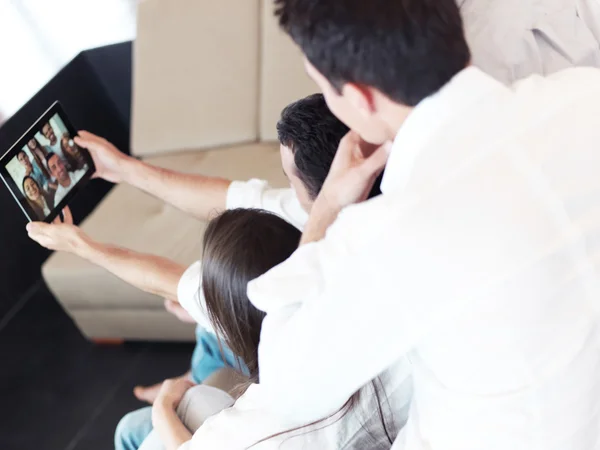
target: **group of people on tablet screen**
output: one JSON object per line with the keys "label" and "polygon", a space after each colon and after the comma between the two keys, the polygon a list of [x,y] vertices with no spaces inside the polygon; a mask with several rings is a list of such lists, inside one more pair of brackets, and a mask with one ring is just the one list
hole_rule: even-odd
{"label": "group of people on tablet screen", "polygon": [[86,162],[79,148],[74,142],[68,132],[62,133],[60,139],[52,126],[49,122],[43,125],[41,133],[47,141],[47,145],[42,145],[36,136],[30,139],[17,155],[18,161],[24,169],[22,180],[15,180],[16,184],[20,187],[29,205],[39,218],[43,219],[48,216],[54,207],[58,206],[74,185],[82,178],[85,173]]}

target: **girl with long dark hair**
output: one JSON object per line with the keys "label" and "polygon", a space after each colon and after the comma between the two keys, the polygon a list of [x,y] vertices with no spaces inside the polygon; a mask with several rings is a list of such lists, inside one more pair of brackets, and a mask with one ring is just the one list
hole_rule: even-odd
{"label": "girl with long dark hair", "polygon": [[[391,411],[402,411],[399,403],[406,404],[411,392],[410,380],[407,371],[391,369],[383,373],[381,377],[358,391],[341,410],[322,420],[301,428],[289,429],[282,420],[257,409],[260,389],[260,372],[258,364],[258,353],[261,329],[265,314],[253,306],[246,294],[247,284],[288,258],[297,248],[301,235],[299,231],[279,217],[261,210],[236,209],[227,211],[210,222],[204,236],[202,286],[206,304],[199,305],[209,318],[220,340],[236,354],[249,370],[250,376],[247,383],[240,387],[238,394],[244,392],[231,410],[223,413],[231,418],[231,414],[245,415],[240,427],[226,436],[220,436],[218,448],[240,448],[242,442],[251,442],[256,449],[270,448],[285,449],[311,448],[320,449],[389,449],[393,441],[406,419],[406,414],[391,415]],[[188,419],[195,415],[189,399],[180,405],[183,394],[192,386],[186,381],[165,384],[154,405],[153,416],[154,426],[167,450],[178,449],[188,441],[187,448],[197,450],[192,437],[193,428],[200,426],[197,436],[211,429],[216,420],[202,425],[208,410],[212,415],[234,403],[234,398],[225,398],[213,388],[202,386],[194,387],[187,397],[195,397],[204,417]],[[154,437],[150,437],[139,450],[163,448],[151,443]],[[175,410],[179,407],[180,414],[186,409],[188,418],[180,419]],[[215,407],[206,409],[212,401]]]}

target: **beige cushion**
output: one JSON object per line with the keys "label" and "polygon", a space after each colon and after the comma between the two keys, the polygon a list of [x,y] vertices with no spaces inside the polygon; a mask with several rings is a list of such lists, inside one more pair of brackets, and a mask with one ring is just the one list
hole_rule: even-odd
{"label": "beige cushion", "polygon": [[142,340],[157,341],[176,341],[181,342],[194,341],[194,325],[180,322],[177,318],[167,313],[161,308],[134,309],[120,308],[118,309],[72,309],[67,311],[81,331],[87,338],[100,340],[107,339],[114,339],[132,341]]}
{"label": "beige cushion", "polygon": [[263,2],[262,13],[261,46],[260,114],[260,139],[264,141],[272,141],[277,139],[276,123],[280,116],[281,110],[290,103],[318,91],[317,86],[305,73],[301,51],[293,42],[279,27],[273,12],[273,0],[260,0]]}
{"label": "beige cushion", "polygon": [[[104,338],[174,339],[190,327],[183,327],[164,310],[162,299],[138,290],[93,264],[67,253],[54,253],[43,267],[43,275],[49,287],[56,297],[70,313],[85,334],[91,337]],[[201,258],[202,235],[205,224],[128,185],[121,185],[114,188],[83,224],[82,228],[95,240],[165,257],[186,265]],[[286,182],[282,172],[278,148],[275,144],[251,144],[242,146],[200,152],[194,151],[149,158],[148,163],[175,170],[221,176],[233,179],[266,178],[278,186],[284,186]],[[164,333],[165,327],[172,327],[176,329],[169,333]]]}
{"label": "beige cushion", "polygon": [[257,0],[145,0],[139,4],[137,37],[134,46],[132,152],[137,155],[148,155],[168,151],[199,148],[253,141],[257,139],[258,117],[259,4]]}

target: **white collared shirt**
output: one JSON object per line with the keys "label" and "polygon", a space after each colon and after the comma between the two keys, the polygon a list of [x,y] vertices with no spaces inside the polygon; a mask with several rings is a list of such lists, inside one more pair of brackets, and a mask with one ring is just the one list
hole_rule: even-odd
{"label": "white collared shirt", "polygon": [[259,352],[263,406],[291,427],[316,420],[337,410],[352,393],[399,358],[407,354],[413,365],[414,390],[409,419],[393,447],[400,450],[506,450],[598,449],[600,445],[600,293],[598,278],[600,259],[600,70],[575,68],[548,78],[532,77],[509,89],[472,67],[458,74],[442,91],[418,105],[399,132],[387,166],[380,197],[345,209],[322,241],[302,246],[290,259],[249,284],[248,295],[255,305],[266,312]]}
{"label": "white collared shirt", "polygon": [[82,169],[72,172],[68,172],[70,179],[70,184],[68,187],[64,187],[59,183],[54,196],[54,207],[58,206],[63,199],[72,189],[86,173],[86,169]]}
{"label": "white collared shirt", "polygon": [[[271,188],[266,180],[252,179],[248,181],[233,181],[229,186],[226,199],[226,209],[245,208],[263,209],[277,215],[297,228],[302,230],[308,217],[306,212],[302,209],[296,194],[292,188],[278,189]],[[196,261],[185,271],[178,284],[178,301],[202,328],[214,333],[213,327],[207,315],[205,298],[201,286],[202,267],[200,261]]]}

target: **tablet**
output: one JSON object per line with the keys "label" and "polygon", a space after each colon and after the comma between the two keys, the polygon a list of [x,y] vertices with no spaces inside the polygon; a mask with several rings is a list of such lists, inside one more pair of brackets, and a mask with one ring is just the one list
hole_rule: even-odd
{"label": "tablet", "polygon": [[91,156],[87,150],[79,147],[74,142],[72,138],[78,134],[68,119],[60,104],[56,101],[0,159],[0,176],[21,209],[29,221],[41,221],[50,222],[60,214],[63,209],[95,172],[94,164]]}

